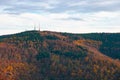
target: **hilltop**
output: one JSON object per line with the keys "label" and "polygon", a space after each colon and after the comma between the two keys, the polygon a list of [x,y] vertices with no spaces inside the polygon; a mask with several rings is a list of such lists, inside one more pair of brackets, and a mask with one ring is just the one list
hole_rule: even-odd
{"label": "hilltop", "polygon": [[1,36],[0,37],[0,80],[120,80],[120,33],[101,33],[81,34],[62,33],[58,32],[42,31],[41,32],[37,31],[28,31],[19,33],[11,35]]}

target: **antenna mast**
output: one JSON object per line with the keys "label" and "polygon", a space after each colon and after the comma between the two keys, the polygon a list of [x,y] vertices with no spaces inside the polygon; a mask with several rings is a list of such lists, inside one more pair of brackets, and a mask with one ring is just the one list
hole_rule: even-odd
{"label": "antenna mast", "polygon": [[40,23],[39,25],[39,33],[40,31]]}
{"label": "antenna mast", "polygon": [[36,27],[34,23],[34,30],[36,30]]}

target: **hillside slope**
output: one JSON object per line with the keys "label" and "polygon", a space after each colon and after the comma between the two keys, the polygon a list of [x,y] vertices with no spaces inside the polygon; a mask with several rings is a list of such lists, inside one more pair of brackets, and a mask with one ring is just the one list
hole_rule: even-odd
{"label": "hillside slope", "polygon": [[[26,32],[19,33],[17,34],[4,36],[0,36],[0,80],[120,80],[120,63],[119,59],[113,59],[117,57],[109,57],[105,54],[107,53],[101,53],[101,46],[105,43],[101,40],[94,39],[87,35],[87,36],[83,34],[73,34],[61,33],[45,31],[41,32],[35,31],[28,31]],[[114,45],[114,49],[116,45],[119,52],[119,41],[117,41],[118,44]],[[111,50],[112,47],[111,45],[111,48],[106,48]],[[111,42],[116,43],[114,40]],[[96,36],[98,35],[99,37],[99,34],[95,34]],[[117,54],[119,53],[118,51]]]}
{"label": "hillside slope", "polygon": [[68,36],[70,36],[71,39],[76,40],[80,39],[81,38],[92,40],[99,41],[103,42],[102,43],[99,48],[100,51],[104,54],[115,59],[120,59],[120,33],[97,33],[83,34],[69,34],[63,33],[63,35]]}

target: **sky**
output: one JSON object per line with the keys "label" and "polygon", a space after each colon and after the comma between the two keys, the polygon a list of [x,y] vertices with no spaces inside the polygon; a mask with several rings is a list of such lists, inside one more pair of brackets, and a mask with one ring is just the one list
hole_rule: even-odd
{"label": "sky", "polygon": [[42,31],[45,30],[62,32],[77,33],[105,32],[120,32],[120,0],[0,0],[0,35],[11,34],[29,30],[34,30],[34,28],[35,26],[37,31],[38,30],[40,26],[40,30]]}

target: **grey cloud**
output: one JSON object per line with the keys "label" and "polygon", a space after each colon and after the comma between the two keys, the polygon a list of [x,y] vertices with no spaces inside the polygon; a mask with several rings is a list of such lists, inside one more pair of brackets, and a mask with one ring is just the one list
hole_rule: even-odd
{"label": "grey cloud", "polygon": [[68,20],[79,21],[83,21],[85,20],[81,18],[73,17],[71,15],[71,17],[58,19],[56,20]]}
{"label": "grey cloud", "polygon": [[10,13],[19,13],[30,12],[28,13],[37,12],[35,13],[42,11],[42,8],[37,7],[33,6],[27,6],[21,5],[23,6],[12,6],[14,7],[4,9],[5,12]]}
{"label": "grey cloud", "polygon": [[2,0],[4,1],[0,1],[0,6],[3,6],[1,5],[6,6],[12,3],[14,1],[12,0]]}
{"label": "grey cloud", "polygon": [[[66,0],[65,1],[58,5],[61,5],[59,6],[55,6],[57,7],[48,11],[55,12],[59,12],[57,13],[71,10],[73,10],[78,13],[87,13],[92,12],[107,11],[120,11],[120,1],[116,0],[118,1],[112,0],[107,1],[109,0],[106,1],[102,0],[96,0],[98,1],[94,0],[82,0],[80,1],[76,0],[72,1]],[[79,5],[70,6],[74,4],[78,4]]]}
{"label": "grey cloud", "polygon": [[88,7],[89,10],[94,12],[99,11],[119,11],[120,9],[120,1],[116,0],[108,0],[110,1],[106,0],[102,1],[103,0],[99,1],[97,1],[99,2],[95,1],[92,3],[93,2],[88,2],[88,6],[87,4],[85,7],[86,10]]}
{"label": "grey cloud", "polygon": [[22,13],[26,12],[33,13],[38,13],[44,11],[45,11],[49,8],[52,8],[52,6],[46,3],[42,2],[36,3],[35,1],[34,3],[30,2],[24,2],[26,3],[22,2],[17,2],[14,4],[9,4],[9,6],[4,9],[4,12],[9,13],[14,13],[12,14],[17,13]]}
{"label": "grey cloud", "polygon": [[92,12],[107,11],[120,11],[120,1],[118,0],[5,0],[1,2],[0,1],[0,6],[6,6],[6,7],[3,11],[7,13],[21,13],[28,12],[32,13],[30,12],[34,13],[32,12],[36,13],[45,12],[58,13],[62,13],[66,11],[75,11],[77,13],[87,13]]}

